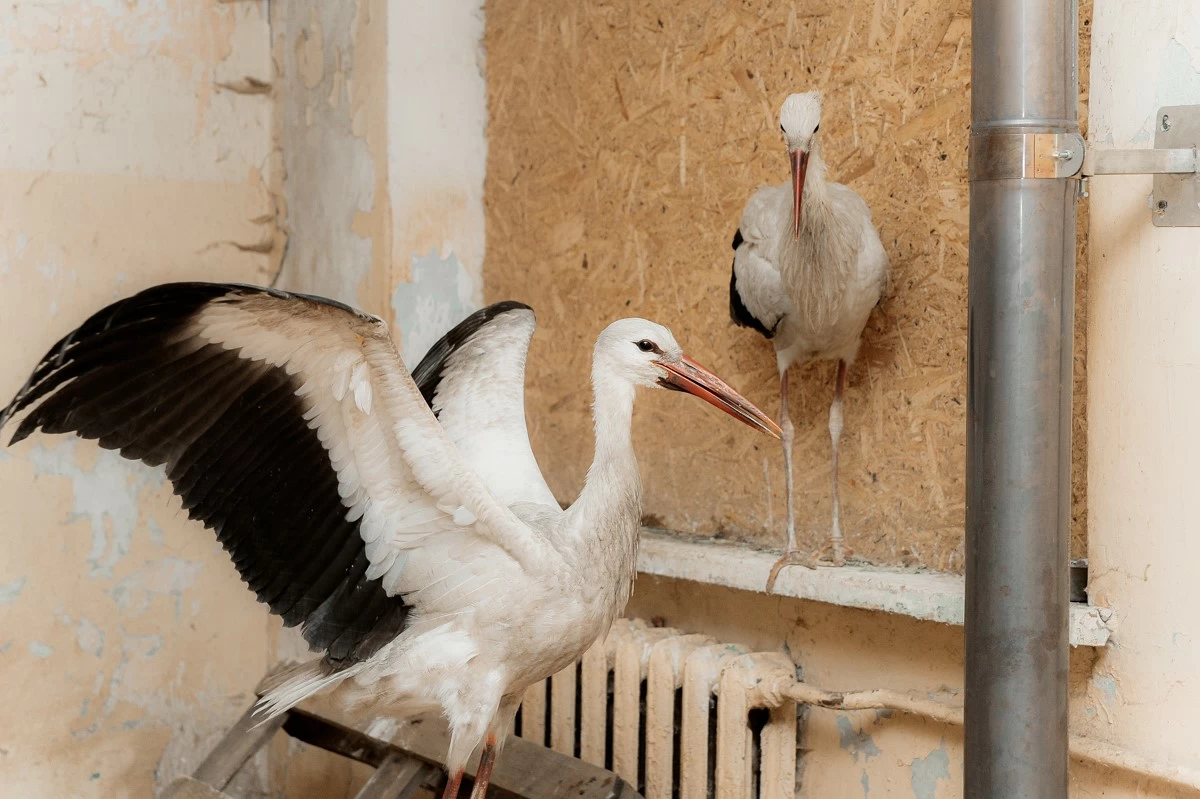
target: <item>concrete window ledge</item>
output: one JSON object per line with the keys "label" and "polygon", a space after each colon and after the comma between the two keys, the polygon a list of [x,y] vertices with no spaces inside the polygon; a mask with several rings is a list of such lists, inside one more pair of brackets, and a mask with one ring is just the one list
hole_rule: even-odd
{"label": "concrete window ledge", "polygon": [[[774,594],[837,605],[909,616],[914,618],[956,625],[964,624],[964,579],[957,575],[931,572],[902,571],[867,567],[848,566],[812,570],[801,567],[791,567],[783,571],[776,582]],[[641,573],[762,593],[771,567],[779,555],[732,543],[690,540],[653,530],[645,530],[639,550],[638,569]],[[1072,602],[1070,610],[1070,639],[1073,646],[1104,647],[1108,642],[1116,622],[1110,609]]]}

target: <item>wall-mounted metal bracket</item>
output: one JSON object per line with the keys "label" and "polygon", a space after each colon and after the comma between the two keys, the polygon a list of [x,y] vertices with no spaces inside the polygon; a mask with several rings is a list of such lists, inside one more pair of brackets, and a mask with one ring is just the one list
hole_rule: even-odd
{"label": "wall-mounted metal bracket", "polygon": [[1155,176],[1150,208],[1153,225],[1163,227],[1200,226],[1200,105],[1162,107],[1157,113],[1154,149],[1115,149],[1096,144],[1085,144],[1077,133],[982,132],[972,135],[969,162],[970,181],[1080,178],[1080,196],[1087,197],[1087,181],[1091,176],[1136,174],[1151,174]]}
{"label": "wall-mounted metal bracket", "polygon": [[1084,179],[1096,175],[1154,174],[1154,186],[1150,206],[1152,224],[1162,227],[1200,227],[1200,105],[1162,107],[1156,114],[1154,149],[1109,149],[1093,144],[1088,146],[1081,172]]}

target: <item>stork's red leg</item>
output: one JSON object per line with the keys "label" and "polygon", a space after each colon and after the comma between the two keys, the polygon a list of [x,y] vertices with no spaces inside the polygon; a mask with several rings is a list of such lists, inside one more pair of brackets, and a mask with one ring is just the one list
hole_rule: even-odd
{"label": "stork's red leg", "polygon": [[497,753],[497,740],[495,734],[488,734],[476,774],[474,785],[471,795],[471,799],[484,799],[493,769]]}
{"label": "stork's red leg", "polygon": [[463,776],[463,772],[460,768],[453,775],[449,775],[442,795],[442,799],[457,799],[459,789]]}

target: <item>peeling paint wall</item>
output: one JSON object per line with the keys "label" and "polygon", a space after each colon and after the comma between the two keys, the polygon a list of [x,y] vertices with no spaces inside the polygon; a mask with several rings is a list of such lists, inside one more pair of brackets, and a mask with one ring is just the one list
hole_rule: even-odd
{"label": "peeling paint wall", "polygon": [[[754,651],[782,651],[796,662],[806,682],[834,691],[884,688],[947,700],[950,691],[961,695],[964,657],[962,627],[899,616],[644,575],[639,578],[627,615],[660,621],[671,628],[710,634],[719,640],[742,644]],[[841,711],[807,708],[800,713],[797,796],[806,799],[952,799],[963,796],[962,729],[899,713],[875,710]],[[1172,675],[1191,651],[1181,637],[1170,654],[1141,655],[1141,664],[1133,668],[1124,658],[1119,630],[1112,646],[1100,654],[1088,647],[1071,649],[1069,684],[1072,732],[1117,742],[1152,760],[1195,767],[1195,703],[1189,692],[1191,682]],[[1162,799],[1193,794],[1150,780],[1071,762],[1070,798],[1077,799]],[[1140,676],[1116,695],[1105,666],[1115,656]],[[1152,687],[1149,683],[1166,668],[1169,676]],[[1187,623],[1175,618],[1176,628]]]}
{"label": "peeling paint wall", "polygon": [[482,0],[408,0],[388,8],[387,136],[388,146],[388,178],[392,208],[392,313],[405,361],[412,367],[439,336],[483,303],[484,215],[484,181],[487,159],[487,89],[483,48],[484,16]]}
{"label": "peeling paint wall", "polygon": [[[272,73],[264,3],[187,0],[123,3],[94,1],[75,3],[20,2],[6,7],[0,42],[0,391],[6,402],[50,344],[103,304],[155,283],[183,279],[267,281],[276,244],[275,203],[270,190],[270,102],[260,88]],[[40,436],[0,453],[0,680],[6,688],[0,731],[0,782],[9,796],[141,796],[188,768],[243,708],[266,665],[267,616],[242,584],[212,535],[187,521],[159,470],[148,469],[73,438]],[[248,791],[262,786],[262,775],[253,771],[242,778]]]}

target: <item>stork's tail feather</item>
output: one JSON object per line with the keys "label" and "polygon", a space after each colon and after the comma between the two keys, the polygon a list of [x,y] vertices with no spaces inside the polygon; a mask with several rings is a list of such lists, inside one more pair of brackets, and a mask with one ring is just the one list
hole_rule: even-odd
{"label": "stork's tail feather", "polygon": [[268,675],[259,686],[261,697],[256,707],[256,713],[267,719],[280,715],[307,699],[339,683],[357,672],[355,667],[335,670],[323,659],[316,659],[305,663],[289,665]]}

